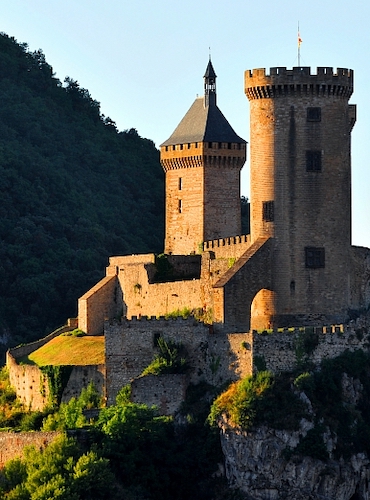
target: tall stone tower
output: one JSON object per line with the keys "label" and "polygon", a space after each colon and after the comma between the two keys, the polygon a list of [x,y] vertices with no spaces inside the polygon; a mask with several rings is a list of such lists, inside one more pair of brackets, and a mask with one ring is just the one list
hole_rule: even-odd
{"label": "tall stone tower", "polygon": [[250,102],[251,158],[251,243],[260,238],[273,237],[274,243],[271,276],[272,286],[255,298],[254,315],[267,322],[281,326],[308,323],[310,318],[331,321],[342,321],[350,302],[351,274],[350,264],[351,238],[351,166],[350,153],[351,131],[356,119],[356,106],[347,104],[353,91],[353,71],[346,69],[318,68],[316,74],[311,74],[309,67],[298,67],[291,70],[281,67],[270,69],[269,76],[264,69],[246,70],[245,75],[245,93]]}
{"label": "tall stone tower", "polygon": [[204,241],[238,235],[241,231],[240,194],[240,171],[246,160],[246,142],[236,134],[218,107],[216,101],[216,75],[210,60],[204,76],[204,97],[197,98],[169,139],[160,146],[161,163],[166,175],[166,211],[165,254],[184,254],[197,253]]}

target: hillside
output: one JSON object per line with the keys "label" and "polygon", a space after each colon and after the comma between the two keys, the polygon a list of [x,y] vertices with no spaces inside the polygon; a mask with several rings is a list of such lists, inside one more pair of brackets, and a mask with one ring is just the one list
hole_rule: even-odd
{"label": "hillside", "polygon": [[63,84],[53,76],[53,71],[41,51],[29,53],[26,44],[18,44],[16,40],[1,33],[0,38],[0,328],[0,336],[6,335],[10,345],[35,339],[48,333],[76,313],[76,299],[102,277],[110,255],[155,251],[160,252],[163,247],[164,185],[162,170],[159,163],[159,154],[152,141],[141,138],[134,128],[120,133],[112,120],[100,114],[99,103],[73,79],[67,77]]}

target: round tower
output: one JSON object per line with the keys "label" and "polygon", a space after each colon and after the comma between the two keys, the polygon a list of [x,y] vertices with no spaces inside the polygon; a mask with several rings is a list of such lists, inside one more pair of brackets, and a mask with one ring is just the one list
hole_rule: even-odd
{"label": "round tower", "polygon": [[251,232],[252,243],[260,238],[274,237],[274,254],[272,268],[273,289],[262,294],[256,309],[261,316],[270,316],[271,323],[281,326],[314,321],[340,321],[344,319],[349,303],[349,287],[351,232],[351,172],[350,149],[351,130],[355,122],[356,107],[347,103],[353,91],[353,71],[346,69],[318,68],[316,74],[312,74],[309,67],[298,67],[291,70],[281,67],[270,69],[269,76],[264,69],[246,70],[245,75],[245,93],[250,102]]}
{"label": "round tower", "polygon": [[169,139],[160,146],[161,163],[166,175],[166,206],[165,253],[180,254],[198,253],[201,249],[204,241],[238,235],[241,231],[240,180],[240,172],[246,158],[246,142],[236,134],[216,104],[216,74],[210,60],[204,76],[204,97],[197,98]]}

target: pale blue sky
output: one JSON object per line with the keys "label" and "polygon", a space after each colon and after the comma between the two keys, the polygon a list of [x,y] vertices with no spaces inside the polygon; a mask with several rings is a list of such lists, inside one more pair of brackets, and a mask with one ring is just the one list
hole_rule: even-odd
{"label": "pale blue sky", "polygon": [[[303,39],[301,50],[301,65],[310,66],[315,73],[317,66],[347,67],[355,70],[355,90],[350,102],[357,105],[357,121],[352,134],[353,245],[370,246],[370,170],[366,144],[370,137],[370,101],[367,88],[369,71],[368,55],[370,51],[370,2],[366,0],[313,0],[304,2],[288,0],[258,2],[230,0],[180,1],[156,0],[10,0],[0,6],[0,30],[22,42],[28,43],[31,50],[42,49],[59,79],[63,81],[67,75],[76,80],[101,104],[101,112],[115,120],[120,131],[134,126],[140,135],[151,139],[158,145],[168,138],[197,95],[203,93],[203,75],[207,64],[210,47],[217,78],[218,105],[238,134],[249,141],[249,106],[243,90],[243,76],[246,69],[279,66],[291,67],[297,65],[297,22]],[[249,196],[249,162],[243,169],[242,194]]]}

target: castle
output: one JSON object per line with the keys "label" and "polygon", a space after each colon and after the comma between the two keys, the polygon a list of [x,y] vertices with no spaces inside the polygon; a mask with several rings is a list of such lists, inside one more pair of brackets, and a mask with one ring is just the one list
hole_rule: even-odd
{"label": "castle", "polygon": [[[255,356],[264,354],[273,370],[280,362],[271,352],[271,346],[290,353],[282,364],[286,369],[294,355],[294,346],[285,333],[268,345],[257,338],[253,331],[301,326],[318,327],[325,333],[324,325],[338,325],[347,322],[351,312],[364,310],[370,303],[370,249],[351,246],[351,132],[356,120],[356,106],[348,103],[353,91],[353,71],[346,69],[318,68],[315,75],[307,67],[279,68],[247,70],[245,74],[245,93],[250,102],[251,235],[241,235],[240,172],[246,160],[247,142],[237,135],[217,106],[216,75],[210,60],[204,76],[204,96],[197,98],[170,137],[160,146],[161,162],[166,178],[166,222],[164,255],[157,256],[153,254],[111,257],[104,278],[78,300],[78,327],[90,335],[104,335],[106,344],[105,387],[108,403],[113,403],[119,388],[133,380],[139,398],[155,403],[171,412],[182,399],[188,383],[203,380],[217,384],[252,373]],[[187,348],[193,369],[190,377],[174,376],[172,386],[158,378],[146,387],[140,375],[153,358],[156,349],[154,339],[160,336],[183,343]],[[319,357],[329,355],[348,347],[356,348],[359,344],[350,340],[351,332],[342,326],[328,329],[327,333],[345,333],[345,343],[322,337]],[[196,311],[201,322],[190,319],[164,320],[164,316],[185,308]]]}

